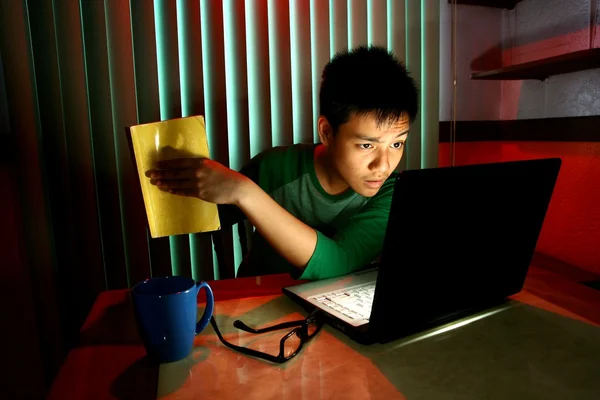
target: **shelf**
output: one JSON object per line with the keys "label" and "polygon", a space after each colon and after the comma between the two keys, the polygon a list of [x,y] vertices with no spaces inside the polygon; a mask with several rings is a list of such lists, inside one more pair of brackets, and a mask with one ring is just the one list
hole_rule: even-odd
{"label": "shelf", "polygon": [[[483,121],[457,121],[455,142],[506,141],[541,141],[564,142],[600,142],[600,116],[584,116],[580,117],[569,117],[534,119]],[[439,142],[449,142],[452,125],[452,121],[439,121]]]}
{"label": "shelf", "polygon": [[[461,5],[473,5],[491,7],[496,8],[513,9],[517,3],[521,2],[523,0],[456,0],[456,4]],[[448,0],[448,3],[452,4],[454,0]]]}
{"label": "shelf", "polygon": [[478,80],[516,80],[533,79],[544,80],[550,76],[568,73],[600,67],[600,48],[594,48],[565,54],[525,63],[513,65],[493,70],[476,72],[471,74],[471,79]]}

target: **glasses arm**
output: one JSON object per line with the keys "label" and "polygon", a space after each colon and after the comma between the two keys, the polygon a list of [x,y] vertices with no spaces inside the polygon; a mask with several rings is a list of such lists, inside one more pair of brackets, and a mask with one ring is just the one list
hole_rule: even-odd
{"label": "glasses arm", "polygon": [[280,357],[274,356],[269,354],[258,351],[240,346],[235,345],[231,343],[224,339],[213,317],[212,317],[210,321],[212,326],[218,337],[221,342],[226,346],[241,353],[259,358],[265,359],[274,363],[281,363],[285,361]]}

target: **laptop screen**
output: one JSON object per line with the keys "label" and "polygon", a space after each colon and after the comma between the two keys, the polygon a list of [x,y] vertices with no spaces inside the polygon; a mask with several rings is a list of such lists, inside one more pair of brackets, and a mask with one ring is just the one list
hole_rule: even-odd
{"label": "laptop screen", "polygon": [[550,201],[561,162],[559,158],[521,161],[406,171],[397,178],[382,260],[386,267],[379,270],[376,315],[372,316],[371,324],[377,326],[379,331],[390,332],[397,328],[392,321],[397,320],[408,329],[418,329],[467,308],[476,308],[518,292],[522,287]]}

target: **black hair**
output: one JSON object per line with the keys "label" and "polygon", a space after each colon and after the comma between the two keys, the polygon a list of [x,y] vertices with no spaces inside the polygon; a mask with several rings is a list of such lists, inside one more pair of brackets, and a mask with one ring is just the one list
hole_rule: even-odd
{"label": "black hair", "polygon": [[328,121],[335,134],[341,124],[348,121],[351,116],[366,115],[375,115],[378,124],[388,124],[396,122],[402,117],[407,115],[410,122],[414,121],[418,112],[419,96],[416,84],[403,63],[396,58],[393,53],[382,47],[374,46],[367,47],[362,46],[349,51],[338,52],[323,69],[320,91],[320,112]]}

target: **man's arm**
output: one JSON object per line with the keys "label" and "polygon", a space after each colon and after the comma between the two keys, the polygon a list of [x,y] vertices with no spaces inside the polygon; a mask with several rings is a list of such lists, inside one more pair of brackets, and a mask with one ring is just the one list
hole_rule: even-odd
{"label": "man's arm", "polygon": [[301,269],[306,266],[313,254],[317,243],[317,232],[313,229],[295,217],[282,207],[257,185],[249,180],[242,191],[236,203],[250,221],[269,244],[291,264]]}
{"label": "man's arm", "polygon": [[299,279],[316,280],[329,278],[347,274],[367,265],[377,259],[381,254],[385,238],[391,202],[391,194],[377,199],[373,199],[362,208],[358,213],[351,217],[348,225],[335,234],[333,238],[328,237],[318,231],[317,244],[315,250],[310,260],[304,269]]}
{"label": "man's arm", "polygon": [[394,179],[389,179],[380,190],[361,210],[351,217],[347,225],[332,238],[330,238],[308,226],[289,213],[259,188],[247,188],[248,192],[242,193],[239,202],[240,207],[263,236],[277,252],[298,268],[302,279],[318,280],[347,274],[372,262],[380,255],[385,237],[393,193]]}

